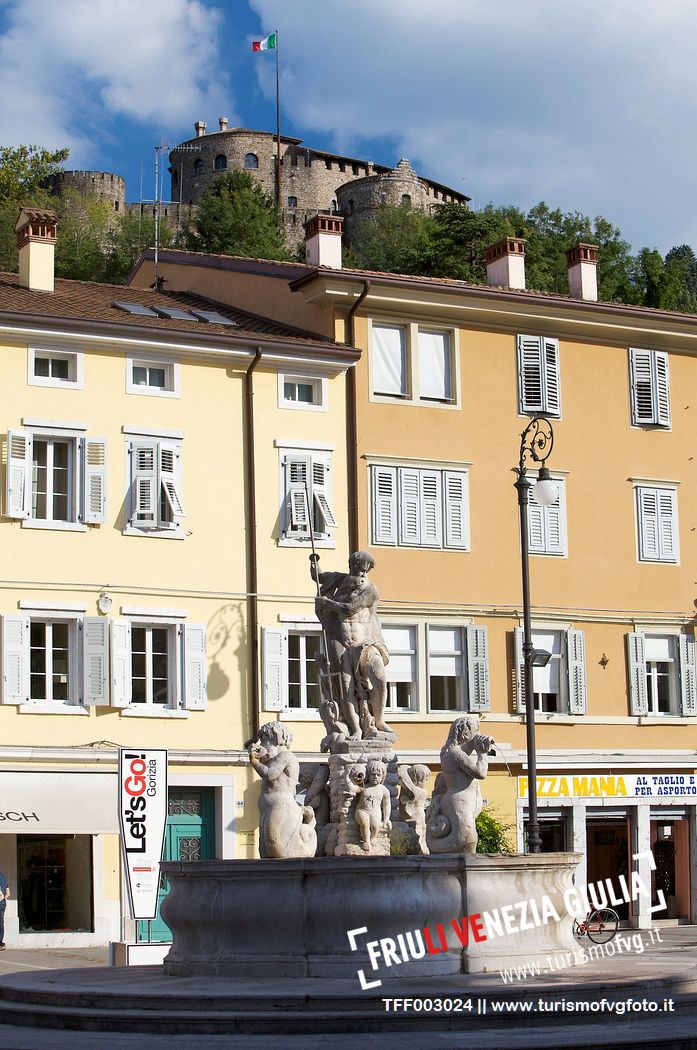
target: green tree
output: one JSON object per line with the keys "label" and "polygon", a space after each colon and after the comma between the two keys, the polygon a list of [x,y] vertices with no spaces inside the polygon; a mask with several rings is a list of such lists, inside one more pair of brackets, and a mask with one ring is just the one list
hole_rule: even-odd
{"label": "green tree", "polygon": [[483,810],[476,819],[475,823],[478,836],[477,853],[513,853],[508,835],[513,825],[504,824],[491,812]]}
{"label": "green tree", "polygon": [[[153,246],[155,240],[154,219],[151,214],[142,214],[132,211],[123,213],[110,229],[106,253],[104,280],[109,283],[124,284],[143,249]],[[159,239],[160,247],[168,247],[172,245],[174,238],[169,224],[161,219],[159,226]]]}
{"label": "green tree", "polygon": [[0,204],[21,202],[22,204],[33,203],[34,196],[45,184],[50,175],[59,170],[69,154],[68,148],[53,151],[34,145],[22,145],[17,147],[0,147]]}
{"label": "green tree", "polygon": [[394,272],[408,274],[422,274],[428,272],[433,250],[433,220],[424,212],[414,209],[406,202],[396,206],[386,206],[381,208],[372,216],[361,217],[357,222],[347,245],[344,258],[345,266],[383,272]]}
{"label": "green tree", "polygon": [[52,201],[58,220],[58,233],[55,263],[56,276],[87,281],[103,281],[106,268],[107,248],[113,213],[110,203],[94,195],[80,193],[73,189],[68,189]]}
{"label": "green tree", "polygon": [[186,238],[187,247],[198,251],[274,259],[284,259],[288,257],[283,241],[278,212],[262,189],[248,172],[232,171],[219,176],[202,196]]}

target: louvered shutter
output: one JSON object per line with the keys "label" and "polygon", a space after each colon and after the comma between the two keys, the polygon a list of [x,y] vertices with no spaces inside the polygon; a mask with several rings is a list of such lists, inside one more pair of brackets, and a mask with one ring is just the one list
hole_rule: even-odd
{"label": "louvered shutter", "polygon": [[287,513],[286,514],[286,533],[291,536],[309,536],[310,521],[308,510],[308,499],[310,483],[311,459],[306,457],[288,455],[285,460]]}
{"label": "louvered shutter", "polygon": [[397,471],[395,467],[380,466],[374,465],[371,469],[373,508],[373,542],[377,544],[384,544],[397,545]]}
{"label": "louvered shutter", "polygon": [[264,662],[263,702],[264,710],[281,710],[288,706],[288,658],[287,633],[283,628],[264,627],[263,632]]}
{"label": "louvered shutter", "polygon": [[543,375],[541,341],[539,337],[518,335],[519,399],[521,413],[537,413],[543,411]]}
{"label": "louvered shutter", "polygon": [[681,702],[681,712],[684,717],[697,715],[697,673],[695,657],[695,640],[692,634],[680,634],[679,641],[680,678]]}
{"label": "louvered shutter", "polygon": [[569,714],[578,715],[587,714],[586,687],[585,652],[584,632],[579,630],[568,630],[566,634],[569,707]]}
{"label": "louvered shutter", "polygon": [[559,340],[542,338],[544,365],[544,391],[543,412],[556,417],[560,416],[561,408],[560,374],[559,367]]}
{"label": "louvered shutter", "polygon": [[526,710],[525,701],[525,670],[523,646],[523,639],[524,633],[522,628],[519,627],[514,629],[514,650],[515,672],[516,702],[516,712],[525,714]]}
{"label": "louvered shutter", "polygon": [[83,653],[83,688],[82,703],[88,706],[101,706],[109,704],[109,620],[98,617],[85,617],[82,623]]}
{"label": "louvered shutter", "polygon": [[639,523],[640,557],[645,560],[660,560],[660,539],[658,501],[657,490],[638,487],[637,492],[637,500]]}
{"label": "louvered shutter", "polygon": [[632,397],[632,407],[633,423],[639,425],[652,424],[657,420],[654,401],[654,385],[652,379],[652,351],[631,348],[630,353]]}
{"label": "louvered shutter", "polygon": [[183,628],[183,642],[184,646],[183,659],[184,676],[183,707],[189,710],[204,710],[207,706],[207,688],[208,666],[206,642],[206,624],[186,624]]}
{"label": "louvered shutter", "polygon": [[662,426],[670,427],[671,423],[668,356],[665,352],[654,351],[655,381],[656,423]]}
{"label": "louvered shutter", "polygon": [[564,555],[565,551],[565,506],[563,482],[556,481],[558,493],[555,502],[550,506],[544,508],[545,540],[545,549],[548,554]]}
{"label": "louvered shutter", "polygon": [[420,470],[420,474],[421,542],[422,546],[437,547],[442,547],[443,543],[442,528],[443,519],[442,506],[442,476],[440,471],[426,470]]}
{"label": "louvered shutter", "polygon": [[[165,497],[166,502],[169,506],[175,523],[179,522],[186,514],[178,483],[179,464],[181,451],[179,446],[164,441],[159,443],[160,484]],[[159,524],[168,524],[166,521]]]}
{"label": "louvered shutter", "polygon": [[2,619],[2,671],[3,679],[2,702],[6,704],[24,704],[30,700],[30,621],[27,615],[4,615]]}
{"label": "louvered shutter", "polygon": [[658,516],[660,560],[675,562],[678,560],[678,540],[676,506],[676,494],[674,490],[658,489],[656,493],[656,497]]}
{"label": "louvered shutter", "polygon": [[323,526],[319,531],[327,534],[330,529],[338,527],[329,500],[329,463],[318,460],[312,460],[312,491],[313,499],[319,513],[319,521],[323,522]]}
{"label": "louvered shutter", "polygon": [[7,459],[5,513],[7,517],[18,519],[25,519],[30,516],[31,496],[31,454],[32,444],[31,437],[27,432],[20,430],[9,430],[7,437]]}
{"label": "louvered shutter", "polygon": [[636,716],[646,715],[648,711],[648,704],[646,674],[646,667],[644,635],[640,633],[627,633],[627,642],[629,678],[630,713]]}
{"label": "louvered shutter", "polygon": [[528,535],[529,551],[532,553],[546,553],[545,540],[545,508],[536,502],[532,494],[531,487],[528,491]]}
{"label": "louvered shutter", "polygon": [[470,711],[490,711],[489,675],[488,662],[488,631],[486,626],[471,625],[466,628],[468,672],[468,699]]}
{"label": "louvered shutter", "polygon": [[416,546],[421,544],[420,482],[419,470],[403,467],[399,469],[399,540],[400,544]]}
{"label": "louvered shutter", "polygon": [[132,697],[131,627],[131,623],[127,620],[115,619],[111,621],[111,705],[115,707],[126,707],[131,703]]}
{"label": "louvered shutter", "polygon": [[157,441],[146,444],[139,443],[131,445],[132,493],[132,524],[143,529],[153,529],[158,527],[158,490],[157,486],[158,448]]}
{"label": "louvered shutter", "polygon": [[106,521],[107,475],[107,445],[106,438],[85,438],[83,444],[83,502],[84,512],[83,519],[85,523],[92,524],[102,523]]}
{"label": "louvered shutter", "polygon": [[406,396],[408,392],[405,330],[401,327],[372,325],[372,392],[379,395]]}
{"label": "louvered shutter", "polygon": [[469,544],[468,512],[467,499],[467,475],[462,472],[445,471],[443,476],[445,508],[445,545],[450,548],[467,549]]}

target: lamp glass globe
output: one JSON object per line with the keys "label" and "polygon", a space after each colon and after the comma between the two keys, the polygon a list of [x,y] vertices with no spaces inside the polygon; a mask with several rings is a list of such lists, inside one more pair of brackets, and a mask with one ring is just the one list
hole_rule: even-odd
{"label": "lamp glass globe", "polygon": [[547,478],[536,481],[532,489],[532,494],[536,502],[542,506],[550,506],[554,504],[558,497],[558,486],[556,482],[551,479]]}

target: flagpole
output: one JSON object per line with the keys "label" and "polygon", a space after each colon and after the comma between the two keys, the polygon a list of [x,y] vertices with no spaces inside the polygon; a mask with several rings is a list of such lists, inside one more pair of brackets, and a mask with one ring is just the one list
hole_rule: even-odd
{"label": "flagpole", "polygon": [[279,75],[279,39],[278,30],[275,30],[275,40],[276,92],[277,126],[277,157],[275,186],[276,194],[276,205],[280,210],[281,204],[281,146],[280,123],[280,98]]}

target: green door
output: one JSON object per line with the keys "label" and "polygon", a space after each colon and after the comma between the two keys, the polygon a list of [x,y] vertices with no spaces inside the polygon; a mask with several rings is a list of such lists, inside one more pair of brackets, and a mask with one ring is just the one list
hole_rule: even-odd
{"label": "green door", "polygon": [[[169,861],[185,861],[211,859],[215,858],[214,813],[214,789],[170,789],[168,796],[168,812],[163,859]],[[156,918],[152,920],[138,920],[137,925],[137,942],[171,941],[171,932],[160,916],[160,904],[169,891],[169,884],[161,874]]]}

